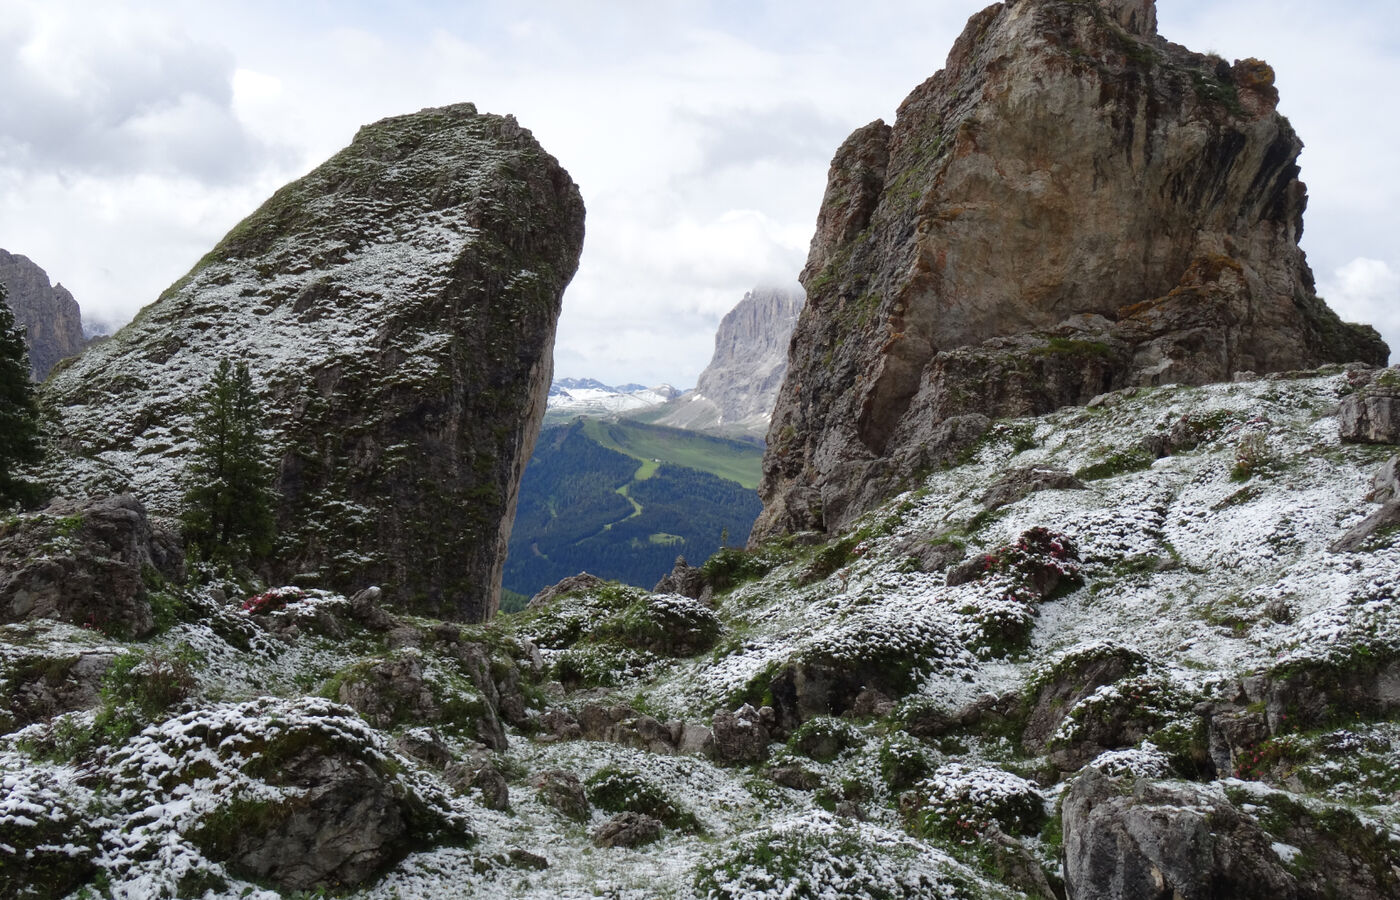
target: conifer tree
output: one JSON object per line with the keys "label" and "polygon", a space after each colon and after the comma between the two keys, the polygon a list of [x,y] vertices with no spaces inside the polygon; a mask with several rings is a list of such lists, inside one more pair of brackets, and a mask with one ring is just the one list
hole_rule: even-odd
{"label": "conifer tree", "polygon": [[186,475],[185,507],[182,519],[186,541],[206,558],[234,562],[254,563],[265,559],[271,552],[275,529],[273,510],[272,471],[263,441],[262,426],[263,415],[246,361],[235,364],[224,358],[210,381],[195,399],[193,429],[196,447]]}
{"label": "conifer tree", "polygon": [[7,293],[4,286],[0,284],[0,509],[17,503],[28,504],[37,499],[38,487],[17,477],[16,470],[25,465],[36,463],[42,458],[39,413],[34,386],[31,380],[27,351],[22,330],[16,324],[13,314],[6,301]]}

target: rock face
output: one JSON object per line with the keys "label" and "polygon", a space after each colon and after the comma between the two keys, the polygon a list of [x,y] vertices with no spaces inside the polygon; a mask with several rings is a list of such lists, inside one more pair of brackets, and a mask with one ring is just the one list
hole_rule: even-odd
{"label": "rock face", "polygon": [[151,522],[139,500],[129,495],[78,502],[59,499],[41,512],[19,517],[0,526],[0,623],[52,618],[110,633],[139,637],[148,634],[156,625],[148,594],[153,578],[183,581],[184,557],[178,537],[164,525]]}
{"label": "rock face", "polygon": [[1090,769],[1074,785],[1064,803],[1065,877],[1068,895],[1085,900],[1128,898],[1275,898],[1299,896],[1298,885],[1271,846],[1267,835],[1227,802],[1204,791],[1138,782],[1126,796],[1123,785]]}
{"label": "rock face", "polygon": [[787,370],[789,341],[806,298],[800,289],[769,287],[752,290],[722,320],[716,334],[714,356],[699,378],[695,389],[671,403],[670,409],[657,423],[674,427],[749,432],[759,435],[766,431],[780,385]]}
{"label": "rock face", "polygon": [[47,273],[25,256],[12,254],[0,248],[0,281],[8,290],[7,302],[14,313],[17,324],[24,328],[32,376],[35,381],[43,381],[57,362],[82,351],[86,343],[83,331],[79,306],[69,291],[60,284],[51,284]]}
{"label": "rock face", "polygon": [[1342,441],[1358,443],[1379,443],[1400,444],[1400,367],[1393,367],[1377,373],[1359,372],[1352,380],[1356,387],[1355,392],[1344,398],[1339,409],[1339,430]]}
{"label": "rock face", "polygon": [[302,578],[350,592],[370,583],[384,585],[388,603],[457,620],[485,620],[498,608],[502,566],[521,474],[537,435],[552,374],[551,349],[563,290],[576,269],[583,236],[583,201],[569,176],[512,117],[487,116],[464,104],[384,120],[361,129],[351,145],[309,175],[283,188],[117,336],[89,352],[45,387],[46,400],[59,412],[67,457],[55,463],[59,482],[81,492],[119,484],[164,514],[179,507],[179,473],[190,448],[188,401],[224,356],[248,360],[269,416],[268,448],[279,460],[280,542],[274,579]]}
{"label": "rock face", "polygon": [[959,415],[1016,416],[1039,414],[1126,386],[1227,380],[1236,371],[1270,372],[1356,360],[1383,365],[1389,352],[1373,329],[1343,324],[1321,301],[1298,243],[1306,197],[1296,162],[1302,142],[1279,113],[1273,71],[1257,59],[1226,63],[1157,37],[1152,0],[1016,0],[991,6],[972,18],[942,69],[904,100],[893,127],[879,120],[858,130],[837,150],[802,280],[809,298],[794,335],[792,360],[771,421],[756,538],[799,529],[836,530],[937,460],[939,423]]}

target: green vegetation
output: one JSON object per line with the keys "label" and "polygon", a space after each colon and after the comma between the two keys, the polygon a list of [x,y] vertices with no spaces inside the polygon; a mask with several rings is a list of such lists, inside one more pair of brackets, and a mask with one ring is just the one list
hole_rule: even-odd
{"label": "green vegetation", "polygon": [[196,445],[187,471],[182,524],[187,542],[206,558],[238,563],[259,562],[270,554],[276,527],[273,516],[272,471],[262,433],[263,412],[254,391],[247,362],[234,363],[222,358],[212,379],[196,397],[192,427]]}
{"label": "green vegetation", "polygon": [[1088,341],[1071,339],[1060,337],[1050,337],[1046,344],[1031,350],[1032,355],[1041,356],[1048,356],[1055,355],[1082,358],[1106,358],[1112,355],[1112,350],[1107,343],[1100,341]]}
{"label": "green vegetation", "polygon": [[33,505],[39,501],[40,488],[16,474],[21,467],[38,462],[42,456],[40,441],[40,421],[34,386],[30,379],[30,367],[22,330],[16,326],[14,317],[6,301],[6,289],[0,284],[0,508],[15,505]]}
{"label": "green vegetation", "polygon": [[585,418],[582,422],[583,432],[600,446],[624,454],[652,467],[647,474],[638,476],[638,480],[646,480],[660,463],[706,472],[724,480],[735,482],[754,491],[761,475],[762,448],[747,442],[726,439],[698,432],[630,421],[613,421]]}
{"label": "green vegetation", "polygon": [[667,827],[679,831],[694,832],[700,829],[699,823],[694,814],[672,797],[657,783],[636,772],[608,766],[589,777],[585,783],[588,799],[597,807],[611,813],[634,812],[650,816],[659,820]]}
{"label": "green vegetation", "polygon": [[1073,474],[1082,481],[1099,480],[1146,469],[1154,462],[1153,454],[1141,447],[1136,447],[1126,450],[1113,452],[1100,462],[1084,467]]}
{"label": "green vegetation", "polygon": [[789,738],[789,748],[795,752],[820,762],[829,762],[846,750],[864,744],[864,738],[860,731],[849,723],[829,717],[818,716],[803,723]]}
{"label": "green vegetation", "polygon": [[[578,420],[568,425],[544,430],[523,479],[504,577],[506,588],[527,596],[561,579],[583,571],[650,589],[672,566],[678,554],[698,564],[720,549],[723,535],[747,535],[761,507],[755,491],[696,466],[685,466],[673,460],[697,460],[717,446],[722,452],[710,469],[724,472],[742,450],[757,465],[759,451],[751,446],[691,433],[626,423]],[[673,445],[668,460],[639,464],[636,436],[659,435]],[[619,451],[619,441],[624,441],[633,452]],[[723,452],[737,454],[726,462]],[[653,442],[646,447],[662,450]]]}

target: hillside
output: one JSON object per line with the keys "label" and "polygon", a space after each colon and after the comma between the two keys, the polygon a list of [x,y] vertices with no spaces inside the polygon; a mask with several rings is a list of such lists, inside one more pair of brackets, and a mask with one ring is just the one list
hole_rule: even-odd
{"label": "hillside", "polygon": [[[160,588],[158,633],[137,642],[45,619],[0,628],[9,735],[0,740],[0,844],[28,857],[29,882],[0,867],[0,886],[39,885],[46,897],[100,883],[117,896],[275,897],[329,876],[355,898],[784,896],[1049,897],[1067,879],[1073,897],[1090,896],[1092,866],[1117,865],[1121,884],[1166,877],[1186,896],[1391,898],[1400,890],[1400,733],[1393,679],[1400,666],[1400,551],[1393,526],[1345,550],[1328,548],[1375,510],[1373,476],[1397,447],[1340,443],[1337,404],[1366,378],[1333,372],[1225,384],[1128,390],[1036,419],[1001,420],[965,455],[823,544],[793,538],[716,556],[705,567],[714,605],[612,586],[585,587],[482,627],[385,614],[372,591],[355,598],[289,591],[244,602],[235,585]],[[6,540],[49,527],[56,550],[82,533],[35,514],[5,523]],[[339,773],[313,806],[302,805],[306,771]],[[337,826],[347,814],[367,824],[352,846]],[[1124,843],[1148,821],[1157,842]],[[90,674],[99,658],[118,661],[105,678]]]}
{"label": "hillside", "polygon": [[546,428],[525,471],[504,577],[505,588],[527,595],[580,571],[650,589],[680,555],[703,561],[719,548],[726,532],[735,544],[745,537],[760,509],[754,489],[761,451],[752,445],[721,440],[695,433],[623,422],[580,418],[570,425]]}

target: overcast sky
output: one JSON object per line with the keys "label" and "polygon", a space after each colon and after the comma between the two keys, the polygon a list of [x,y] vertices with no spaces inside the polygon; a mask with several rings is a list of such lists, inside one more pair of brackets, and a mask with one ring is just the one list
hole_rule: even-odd
{"label": "overcast sky", "polygon": [[[805,257],[832,152],[851,130],[876,118],[891,120],[901,98],[940,67],[965,19],[984,5],[980,0],[793,0],[538,0],[519,2],[179,0],[0,0],[0,248],[28,255],[75,294],[88,320],[117,327],[152,300],[280,185],[310,170],[347,143],[360,125],[390,115],[466,100],[485,112],[513,113],[573,175],[589,208],[582,266],[566,297],[556,353],[556,375],[691,386],[710,355],[717,320],[756,284],[794,283]],[[1400,22],[1392,0],[1158,0],[1162,33],[1169,39],[1231,58],[1261,56],[1278,69],[1281,104],[1308,146],[1301,161],[1311,197],[1304,243],[1324,297],[1348,319],[1372,322],[1400,349],[1400,100]]]}

